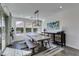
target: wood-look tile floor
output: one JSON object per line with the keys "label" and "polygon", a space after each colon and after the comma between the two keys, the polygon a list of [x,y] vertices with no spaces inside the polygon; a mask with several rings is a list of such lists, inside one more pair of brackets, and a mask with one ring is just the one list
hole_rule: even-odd
{"label": "wood-look tile floor", "polygon": [[79,50],[69,47],[65,47],[63,48],[65,49],[60,52],[54,55],[55,56],[79,56]]}
{"label": "wood-look tile floor", "polygon": [[62,51],[57,53],[58,54],[53,55],[53,53],[49,56],[79,56],[79,50],[69,47],[62,47],[65,49],[63,50]]}

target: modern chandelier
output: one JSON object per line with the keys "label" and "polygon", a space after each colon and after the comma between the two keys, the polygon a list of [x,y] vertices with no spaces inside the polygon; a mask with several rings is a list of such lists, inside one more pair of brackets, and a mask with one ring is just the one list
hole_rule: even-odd
{"label": "modern chandelier", "polygon": [[37,10],[34,12],[35,18],[35,26],[41,26],[41,20],[39,20],[39,10]]}

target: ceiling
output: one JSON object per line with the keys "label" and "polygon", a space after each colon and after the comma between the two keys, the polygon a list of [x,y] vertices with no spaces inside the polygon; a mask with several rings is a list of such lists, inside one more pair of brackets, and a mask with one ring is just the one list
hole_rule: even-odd
{"label": "ceiling", "polygon": [[[33,16],[35,11],[38,10],[39,10],[39,18],[42,19],[50,19],[50,16],[52,16],[57,13],[62,11],[65,10],[76,7],[79,7],[79,4],[75,3],[69,3],[71,4],[65,3],[60,4],[62,3],[6,3],[5,5],[7,6],[12,14],[12,16],[16,17],[20,17],[29,18]],[[62,8],[59,7],[62,6]]]}

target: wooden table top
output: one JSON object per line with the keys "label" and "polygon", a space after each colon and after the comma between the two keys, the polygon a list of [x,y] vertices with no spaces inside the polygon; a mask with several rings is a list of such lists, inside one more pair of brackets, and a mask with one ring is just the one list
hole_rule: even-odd
{"label": "wooden table top", "polygon": [[51,38],[51,37],[46,36],[42,35],[38,35],[34,36],[29,36],[36,41],[38,41],[47,40]]}

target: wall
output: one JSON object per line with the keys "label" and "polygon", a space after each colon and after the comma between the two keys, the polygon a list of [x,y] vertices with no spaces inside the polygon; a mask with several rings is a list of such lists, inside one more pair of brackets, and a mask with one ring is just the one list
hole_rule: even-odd
{"label": "wall", "polygon": [[[73,47],[74,48],[79,49],[79,8],[73,8],[71,9],[63,10],[60,12],[52,16],[52,19],[56,20],[60,20],[61,22],[62,30],[64,30],[66,34],[66,42],[67,46]],[[48,22],[48,20],[46,21],[45,19],[46,22],[44,23]],[[46,27],[45,25],[44,27]],[[49,21],[50,21],[50,20],[49,19]]]}

